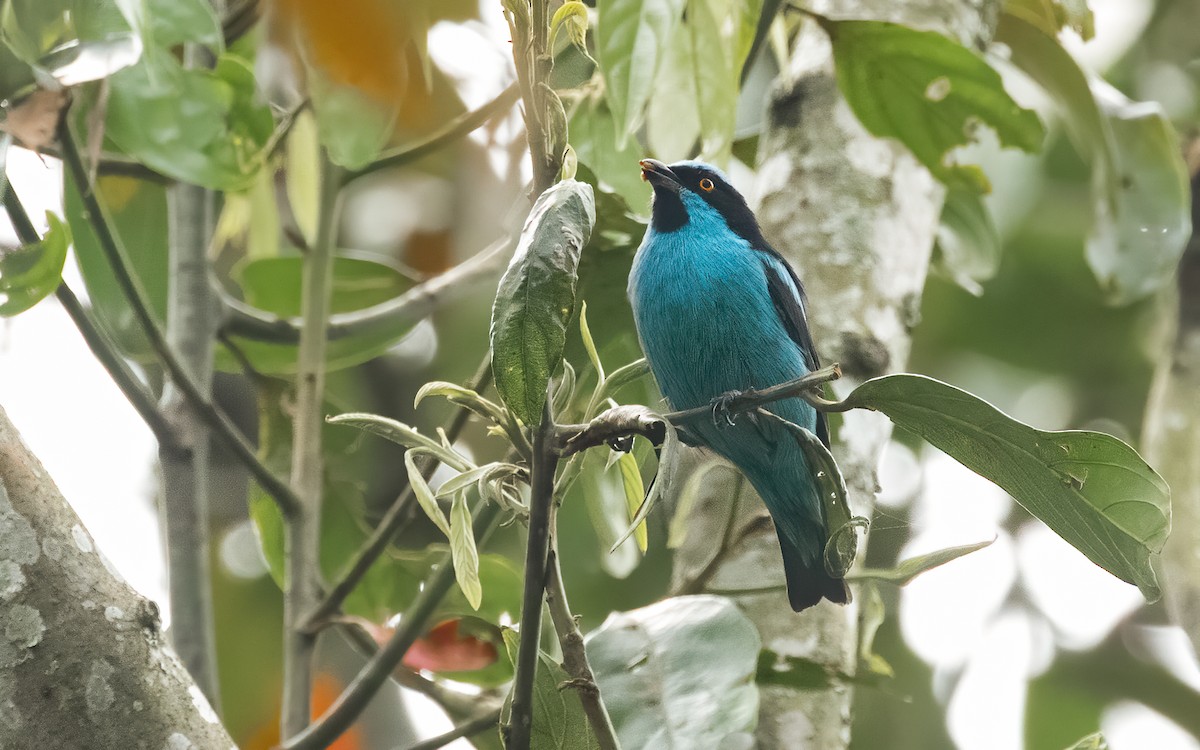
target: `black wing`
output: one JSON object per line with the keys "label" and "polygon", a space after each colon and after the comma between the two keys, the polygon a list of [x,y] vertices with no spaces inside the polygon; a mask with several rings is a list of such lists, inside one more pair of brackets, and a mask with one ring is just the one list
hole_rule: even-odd
{"label": "black wing", "polygon": [[[819,369],[820,364],[807,322],[805,312],[805,298],[802,283],[791,266],[776,252],[771,250],[766,253],[775,259],[787,270],[791,283],[780,274],[774,264],[764,261],[764,265],[770,297],[789,337],[801,348],[810,372]],[[826,415],[822,412],[817,412],[816,435],[828,449],[830,442]]]}

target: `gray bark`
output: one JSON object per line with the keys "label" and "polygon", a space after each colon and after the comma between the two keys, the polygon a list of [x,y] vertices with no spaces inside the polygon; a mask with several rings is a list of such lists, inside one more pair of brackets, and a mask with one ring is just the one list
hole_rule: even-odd
{"label": "gray bark", "polygon": [[235,747],[216,715],[161,634],[156,606],[133,591],[105,560],[36,457],[30,453],[4,412],[0,409],[0,622],[0,747],[13,750],[119,748],[133,750],[224,750]]}
{"label": "gray bark", "polygon": [[[866,378],[905,369],[944,196],[943,188],[897,143],[881,141],[867,134],[840,96],[833,70],[830,40],[813,24],[807,24],[770,97],[767,122],[760,140],[757,213],[767,238],[797,269],[809,295],[808,318],[823,362],[840,362],[846,377],[834,389],[842,394]],[[825,602],[799,615],[791,611],[784,592],[777,540],[771,526],[753,520],[764,512],[758,499],[744,494],[734,517],[748,530],[731,535],[737,542],[709,583],[708,589],[731,594],[758,627],[765,647],[782,655],[804,657],[852,674],[856,669],[858,610]],[[849,745],[852,695],[848,685],[826,691],[794,690],[769,686],[762,691],[757,738],[759,748],[837,748]],[[805,4],[828,17],[888,20],[947,33],[973,45],[988,38],[997,13],[995,2],[849,0]],[[889,420],[872,412],[850,412],[837,432],[834,453],[848,483],[850,505],[856,514],[871,517],[876,489],[876,463],[893,430]],[[712,533],[690,533],[680,555],[679,577],[685,580],[712,555]],[[730,495],[708,497],[695,513],[697,529],[720,529],[730,515]]]}

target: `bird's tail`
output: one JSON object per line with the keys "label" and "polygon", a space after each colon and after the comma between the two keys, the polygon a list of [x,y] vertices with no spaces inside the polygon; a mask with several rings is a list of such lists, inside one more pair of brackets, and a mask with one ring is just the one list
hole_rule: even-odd
{"label": "bird's tail", "polygon": [[839,604],[847,604],[850,600],[850,593],[844,579],[830,576],[824,565],[824,555],[819,553],[814,561],[806,562],[805,557],[782,529],[777,529],[786,577],[789,600],[794,611],[798,612],[815,605],[823,598]]}

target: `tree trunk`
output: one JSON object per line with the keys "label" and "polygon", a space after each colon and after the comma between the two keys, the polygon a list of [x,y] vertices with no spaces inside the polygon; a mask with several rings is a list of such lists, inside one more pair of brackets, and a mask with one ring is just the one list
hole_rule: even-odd
{"label": "tree trunk", "polygon": [[111,569],[36,457],[30,453],[4,412],[0,409],[0,620],[4,621],[0,646],[0,748],[26,749],[89,750],[96,748],[127,748],[131,750],[224,750],[235,746],[209,705],[161,634],[156,606],[135,592]]}
{"label": "tree trunk", "polygon": [[[823,363],[840,362],[845,376],[834,388],[841,395],[866,378],[905,369],[911,345],[910,329],[916,324],[944,194],[943,188],[897,143],[879,140],[866,133],[840,95],[833,70],[831,41],[811,22],[803,29],[790,61],[770,97],[767,122],[760,140],[757,213],[767,238],[796,268],[809,296],[808,318]],[[781,584],[764,590],[764,583],[783,583],[777,540],[770,525],[746,519],[765,512],[752,495],[734,515],[746,529],[730,535],[737,543],[709,581],[709,589],[731,594],[760,630],[764,647],[781,655],[803,657],[852,674],[856,669],[858,610],[825,602],[799,615],[792,612]],[[851,691],[847,685],[824,691],[763,688],[756,741],[763,750],[849,746]],[[932,0],[813,2],[805,6],[828,17],[886,20],[943,32],[972,45],[989,38],[998,11],[994,2]],[[876,463],[893,427],[881,414],[859,411],[845,414],[833,450],[847,482],[854,514],[871,517],[876,489]],[[712,534],[689,532],[680,556],[682,579],[712,556]],[[720,529],[730,516],[730,496],[710,495],[695,511],[696,529]]]}

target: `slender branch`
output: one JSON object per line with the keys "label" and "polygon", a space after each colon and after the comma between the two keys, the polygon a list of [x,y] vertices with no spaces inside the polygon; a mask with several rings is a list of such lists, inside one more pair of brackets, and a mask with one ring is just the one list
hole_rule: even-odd
{"label": "slender branch", "polygon": [[529,750],[532,724],[532,696],[540,644],[540,634],[549,545],[550,520],[554,491],[554,479],[559,457],[554,445],[555,429],[550,410],[550,398],[546,399],[541,422],[534,439],[527,549],[524,568],[524,584],[520,625],[520,640],[512,692],[512,710],[509,724],[506,728],[506,750]]}
{"label": "slender branch", "polygon": [[[444,597],[456,582],[451,555],[446,553],[423,582],[420,591],[402,617],[400,626],[389,641],[363,668],[347,688],[318,720],[281,744],[281,750],[323,750],[348,728],[375,696],[380,686],[387,680],[415,640],[424,632],[429,620]],[[481,546],[494,527],[501,511],[497,504],[484,502],[475,507],[473,530]]]}
{"label": "slender branch", "polygon": [[56,297],[73,322],[91,351],[154,434],[159,446],[160,454],[165,451],[187,451],[179,443],[174,428],[161,413],[152,395],[92,319],[90,314],[64,281],[56,288]]}
{"label": "slender branch", "polygon": [[[163,500],[159,510],[165,532],[169,590],[173,620],[170,639],[191,674],[214,707],[220,707],[209,551],[209,485],[210,447],[209,430],[200,415],[172,380],[165,383],[159,405],[163,414],[176,428],[181,441],[190,449],[186,454],[160,448]],[[215,222],[215,195],[203,187],[178,181],[167,188],[168,250],[168,304],[165,335],[168,344],[206,399],[211,399],[217,311],[207,254]],[[203,47],[191,43],[184,46],[183,63],[188,68],[205,68],[214,62]]]}
{"label": "slender branch", "polygon": [[572,679],[570,686],[578,691],[583,709],[601,750],[620,750],[620,743],[587,659],[583,637],[575,617],[571,614],[564,587],[557,549],[556,531],[552,530],[552,541],[546,580],[546,598],[552,621],[556,630],[563,655],[563,668]]}
{"label": "slender branch", "polygon": [[603,412],[587,423],[558,426],[555,430],[553,448],[560,457],[567,457],[585,449],[605,444],[615,444],[632,435],[642,435],[658,446],[665,437],[665,421],[682,428],[697,418],[719,418],[732,420],[738,415],[776,401],[798,396],[819,403],[818,409],[824,411],[844,411],[852,408],[840,402],[828,401],[813,395],[812,390],[841,376],[838,364],[833,364],[796,379],[760,390],[750,390],[728,394],[715,399],[708,405],[659,415],[645,406],[621,405]]}
{"label": "slender branch", "polygon": [[[161,413],[153,397],[93,320],[86,309],[66,283],[61,281],[55,292],[56,297],[80,333],[89,349],[109,374],[155,436],[161,450],[186,451],[179,442],[174,428]],[[11,188],[4,191],[4,205],[21,244],[33,244],[42,240],[15,192]]]}
{"label": "slender branch", "polygon": [[134,316],[168,374],[213,432],[247,469],[259,484],[276,502],[285,516],[291,515],[299,505],[289,486],[270,471],[257,457],[253,448],[233,423],[201,390],[182,366],[150,310],[146,294],[139,281],[131,272],[128,260],[106,217],[103,209],[87,177],[87,171],[65,116],[60,126],[60,140],[64,164],[80,194],[87,217]]}
{"label": "slender branch", "polygon": [[385,169],[394,168],[412,163],[428,154],[464,137],[498,115],[508,111],[519,98],[520,89],[517,83],[510,85],[495,98],[477,109],[460,115],[439,130],[418,142],[387,151],[376,160],[357,170],[346,172],[343,180],[344,184]]}
{"label": "slender branch", "polygon": [[[407,485],[379,522],[370,536],[358,551],[349,565],[320,603],[306,618],[305,629],[310,632],[320,628],[340,607],[360,582],[372,565],[387,548],[400,530],[414,517],[416,509],[412,485]],[[453,443],[458,437],[465,426],[471,413],[469,409],[459,405],[446,431],[448,439]],[[480,367],[472,379],[470,388],[478,392],[486,386],[491,376],[490,355],[486,355]],[[427,482],[438,466],[437,459],[430,455],[422,468],[422,475]]]}
{"label": "slender branch", "polygon": [[[444,303],[473,294],[477,284],[500,273],[508,262],[515,241],[514,237],[505,237],[494,242],[482,251],[451,269],[408,290],[401,295],[386,302],[358,311],[331,316],[326,333],[330,340],[362,335],[391,333],[401,335]],[[226,317],[224,328],[226,333],[253,340],[284,344],[295,344],[299,341],[300,321],[272,315],[225,294],[223,298]]]}
{"label": "slender branch", "polygon": [[325,356],[327,345],[325,330],[331,306],[336,234],[340,203],[340,170],[325,155],[322,160],[321,200],[316,241],[304,261],[302,284],[302,312],[303,320],[297,366],[297,394],[294,418],[291,484],[301,503],[299,510],[285,524],[286,563],[283,709],[281,719],[281,736],[290,736],[302,731],[310,719],[311,663],[317,637],[305,628],[305,620],[320,598],[318,583],[321,512],[324,468],[321,434],[324,423]]}
{"label": "slender branch", "polygon": [[456,727],[442,734],[419,742],[410,746],[407,750],[435,750],[458,739],[475,735],[497,726],[501,712],[499,708],[485,713]]}

